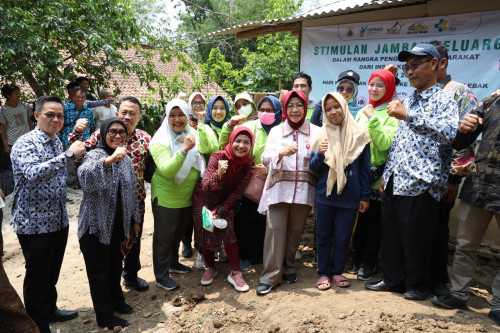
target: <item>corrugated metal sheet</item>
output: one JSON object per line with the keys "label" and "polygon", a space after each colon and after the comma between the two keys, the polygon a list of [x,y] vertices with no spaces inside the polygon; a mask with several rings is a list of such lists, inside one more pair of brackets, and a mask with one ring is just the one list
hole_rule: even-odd
{"label": "corrugated metal sheet", "polygon": [[377,0],[373,1],[363,0],[341,0],[326,6],[329,11],[320,10],[293,17],[259,21],[254,21],[224,29],[208,34],[208,36],[214,36],[230,34],[253,30],[259,28],[273,26],[278,26],[286,24],[301,22],[307,20],[344,15],[371,10],[381,9],[385,8],[405,6],[414,4],[427,2],[427,0]]}

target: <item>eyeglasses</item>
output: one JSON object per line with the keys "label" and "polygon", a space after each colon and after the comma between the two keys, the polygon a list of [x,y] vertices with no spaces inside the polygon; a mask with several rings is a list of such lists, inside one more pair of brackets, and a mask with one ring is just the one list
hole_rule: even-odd
{"label": "eyeglasses", "polygon": [[269,113],[273,112],[274,114],[274,110],[271,108],[261,108],[260,107],[259,112],[264,112]]}
{"label": "eyeglasses", "polygon": [[205,104],[205,102],[192,102],[191,105],[194,106],[204,106]]}
{"label": "eyeglasses", "polygon": [[298,104],[294,105],[287,105],[286,107],[287,111],[291,111],[295,109],[299,110],[304,108],[304,105],[302,104]]}
{"label": "eyeglasses", "polygon": [[343,86],[338,86],[337,88],[337,92],[341,93],[345,90],[348,94],[350,94],[354,92],[354,89],[352,87],[348,87],[346,88]]}
{"label": "eyeglasses", "polygon": [[404,68],[405,73],[408,73],[411,69],[411,71],[415,71],[418,67],[425,63],[430,61],[434,59],[435,58],[433,58],[429,59],[423,60],[419,62],[414,62],[408,66],[407,64]]}
{"label": "eyeglasses", "polygon": [[64,114],[60,114],[56,115],[55,113],[40,113],[43,115],[47,118],[49,119],[53,119],[56,118],[58,120],[64,120]]}
{"label": "eyeglasses", "polygon": [[105,132],[112,137],[116,137],[114,136],[118,135],[123,138],[124,137],[125,137],[127,133],[126,130],[121,130],[109,129]]}

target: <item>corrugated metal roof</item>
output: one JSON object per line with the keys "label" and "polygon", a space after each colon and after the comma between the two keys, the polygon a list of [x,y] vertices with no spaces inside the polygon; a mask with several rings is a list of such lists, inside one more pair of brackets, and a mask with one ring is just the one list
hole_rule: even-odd
{"label": "corrugated metal roof", "polygon": [[427,0],[376,0],[372,1],[364,0],[342,0],[323,7],[330,11],[319,10],[293,17],[268,20],[258,21],[252,21],[239,25],[213,32],[206,36],[214,36],[237,33],[254,30],[254,29],[272,26],[278,26],[293,23],[301,22],[307,20],[343,15],[385,8],[405,6],[414,4],[427,2]]}

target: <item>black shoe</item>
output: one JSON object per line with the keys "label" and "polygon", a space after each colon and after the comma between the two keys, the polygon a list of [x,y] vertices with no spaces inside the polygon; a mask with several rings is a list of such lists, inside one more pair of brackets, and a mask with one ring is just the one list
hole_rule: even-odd
{"label": "black shoe", "polygon": [[187,244],[187,245],[183,243],[182,254],[183,257],[186,258],[191,258],[193,255],[193,250],[191,246],[191,244]]}
{"label": "black shoe", "polygon": [[292,273],[288,274],[282,274],[283,280],[287,283],[289,284],[297,282],[297,277],[296,273]]}
{"label": "black shoe", "polygon": [[140,278],[137,277],[135,280],[130,280],[124,279],[123,284],[124,286],[132,288],[136,290],[136,291],[143,292],[149,289],[149,287],[148,283],[144,280]]}
{"label": "black shoe", "polygon": [[492,319],[496,322],[496,324],[500,326],[500,310],[495,310],[497,311],[491,311],[488,313],[488,317]]}
{"label": "black shoe", "polygon": [[180,263],[177,263],[169,268],[169,272],[172,273],[178,273],[185,274],[191,272],[191,268],[188,266],[184,265]]}
{"label": "black shoe", "polygon": [[365,288],[368,290],[375,291],[389,291],[393,292],[402,293],[404,292],[404,287],[399,285],[394,286],[386,284],[383,279],[379,281],[375,282],[370,282],[365,284]]}
{"label": "black shoe", "polygon": [[259,296],[265,295],[269,293],[273,287],[271,285],[262,283],[259,283],[259,284],[256,289],[256,294]]}
{"label": "black shoe", "polygon": [[106,327],[110,330],[113,331],[114,328],[118,326],[123,328],[129,325],[129,322],[126,320],[116,316],[113,316],[113,317],[110,321],[102,323],[99,323],[98,321],[98,326],[102,327]]}
{"label": "black shoe", "polygon": [[358,263],[353,260],[350,265],[350,266],[347,271],[348,273],[356,275],[357,274],[358,274],[360,267],[360,263]]}
{"label": "black shoe", "polygon": [[450,309],[459,309],[466,310],[468,309],[466,303],[458,298],[451,294],[444,296],[434,296],[431,298],[431,302],[435,305],[443,308]]}
{"label": "black shoe", "polygon": [[53,314],[49,317],[49,322],[64,322],[75,318],[79,315],[77,311],[67,311],[61,310],[57,307]]}
{"label": "black shoe", "polygon": [[371,280],[375,272],[376,266],[374,265],[368,264],[364,264],[366,265],[362,265],[358,272],[357,277],[357,279],[363,281],[367,281]]}
{"label": "black shoe", "polygon": [[124,302],[119,302],[121,303],[113,304],[113,309],[117,312],[121,314],[130,314],[134,312],[133,308],[129,305]]}
{"label": "black shoe", "polygon": [[423,301],[427,299],[428,298],[428,294],[427,293],[413,290],[409,290],[404,293],[404,298],[408,300],[421,301]]}
{"label": "black shoe", "polygon": [[432,287],[432,291],[433,295],[440,297],[450,295],[451,293],[445,283],[440,282],[438,283],[433,285]]}

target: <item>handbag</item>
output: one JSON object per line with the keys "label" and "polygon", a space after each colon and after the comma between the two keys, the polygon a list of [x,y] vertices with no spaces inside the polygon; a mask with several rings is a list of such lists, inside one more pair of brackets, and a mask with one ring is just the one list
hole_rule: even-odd
{"label": "handbag", "polygon": [[145,168],[143,176],[145,181],[149,183],[151,183],[152,178],[156,170],[156,165],[151,153],[149,153],[145,161]]}
{"label": "handbag", "polygon": [[264,187],[266,180],[266,176],[262,175],[252,175],[252,176],[249,183],[247,187],[243,193],[244,196],[250,200],[256,203],[259,203],[263,193]]}

